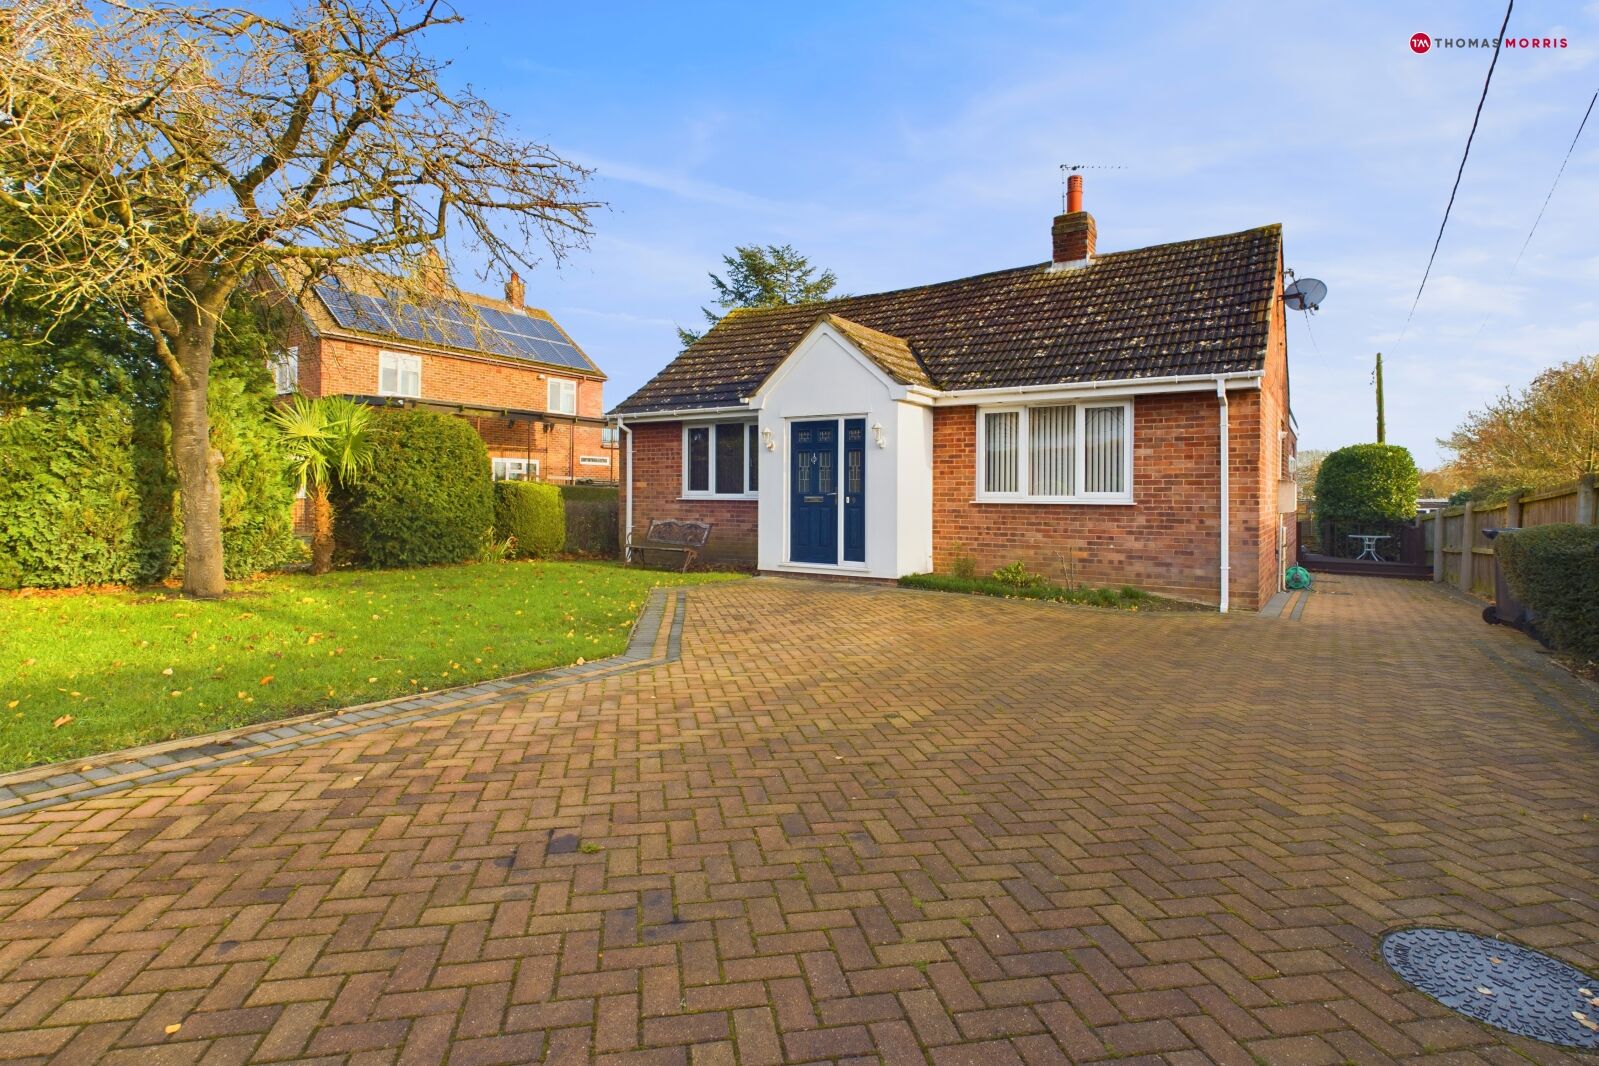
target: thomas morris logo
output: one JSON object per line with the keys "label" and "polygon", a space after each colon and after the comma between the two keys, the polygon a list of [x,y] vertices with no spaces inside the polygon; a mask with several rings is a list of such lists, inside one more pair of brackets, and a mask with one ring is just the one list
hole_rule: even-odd
{"label": "thomas morris logo", "polygon": [[1424,54],[1434,49],[1491,49],[1502,45],[1503,49],[1542,50],[1567,49],[1569,40],[1564,37],[1514,37],[1494,38],[1464,37],[1434,37],[1426,33],[1419,32],[1411,35],[1408,43],[1415,54]]}

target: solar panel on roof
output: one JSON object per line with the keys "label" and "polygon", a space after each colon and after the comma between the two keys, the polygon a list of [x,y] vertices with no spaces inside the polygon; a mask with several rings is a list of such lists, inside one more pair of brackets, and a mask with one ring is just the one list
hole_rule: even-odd
{"label": "solar panel on roof", "polygon": [[344,328],[388,335],[411,341],[475,350],[582,370],[590,369],[592,365],[554,324],[543,318],[471,305],[461,301],[441,301],[422,309],[404,300],[398,292],[392,291],[381,297],[352,292],[331,276],[316,283],[317,292],[338,324]]}

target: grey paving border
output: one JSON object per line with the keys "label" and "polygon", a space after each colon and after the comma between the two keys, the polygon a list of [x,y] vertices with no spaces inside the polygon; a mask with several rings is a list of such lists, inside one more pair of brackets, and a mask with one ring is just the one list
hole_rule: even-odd
{"label": "grey paving border", "polygon": [[[618,655],[588,663],[511,676],[445,690],[349,707],[333,713],[318,713],[104,754],[0,775],[0,817],[22,814],[70,801],[81,800],[335,740],[485,706],[515,698],[676,662],[680,657],[687,598],[684,588],[672,591],[654,589],[632,628],[627,649]],[[670,608],[670,620],[662,646],[662,626]]]}

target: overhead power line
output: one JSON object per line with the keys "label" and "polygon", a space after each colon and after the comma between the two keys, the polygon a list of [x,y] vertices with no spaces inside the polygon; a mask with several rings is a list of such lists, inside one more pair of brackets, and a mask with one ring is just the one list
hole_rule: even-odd
{"label": "overhead power line", "polygon": [[1429,260],[1401,334],[1402,340],[1415,313],[1435,260],[1456,197],[1480,118],[1514,4],[1514,0],[1509,0],[1500,32],[1495,40],[1494,52],[1476,108],[1470,132]]}
{"label": "overhead power line", "polygon": [[1596,91],[1590,102],[1582,120],[1556,175],[1550,189],[1520,250],[1512,266],[1519,262],[1530,243],[1547,208],[1558,184],[1580,138],[1597,101],[1599,101],[1599,91]]}

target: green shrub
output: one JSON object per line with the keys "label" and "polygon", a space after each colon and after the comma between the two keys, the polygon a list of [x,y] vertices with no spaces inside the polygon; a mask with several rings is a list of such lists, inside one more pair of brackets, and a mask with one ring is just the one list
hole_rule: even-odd
{"label": "green shrub", "polygon": [[416,409],[379,409],[372,421],[374,459],[372,469],[340,487],[335,494],[336,538],[345,557],[379,567],[402,567],[458,563],[476,558],[489,537],[493,520],[494,500],[489,459],[484,444],[468,422],[451,416]]}
{"label": "green shrub", "polygon": [[1016,589],[1043,587],[1051,585],[1047,577],[1028,571],[1022,562],[1018,561],[996,569],[992,575],[992,580],[1000,584]]}
{"label": "green shrub", "polygon": [[494,530],[496,538],[513,541],[513,556],[523,558],[545,558],[560,552],[565,542],[566,519],[559,487],[550,484],[514,481],[495,482]]}
{"label": "green shrub", "polygon": [[[170,520],[173,485],[165,463],[149,461],[135,449],[139,431],[131,406],[108,398],[85,402],[65,401],[48,410],[25,409],[0,417],[0,559],[5,559],[0,586],[66,587],[93,584],[150,582],[166,575],[172,553]],[[142,524],[141,515],[148,511],[168,517],[166,526]]]}
{"label": "green shrub", "polygon": [[1320,466],[1315,485],[1315,506],[1318,521],[1340,523],[1408,520],[1415,516],[1419,487],[1419,475],[1413,459],[1406,448],[1384,444],[1363,444],[1342,448],[1327,455]]}
{"label": "green shrub", "polygon": [[578,485],[560,487],[565,513],[565,550],[570,553],[613,559],[619,552],[619,512],[618,491],[615,487]]}
{"label": "green shrub", "polygon": [[[181,521],[170,457],[166,372],[156,360],[150,338],[110,306],[92,305],[60,320],[19,296],[0,305],[0,471],[0,585],[58,587],[105,583],[146,583],[166,579],[181,562]],[[220,451],[224,561],[228,576],[235,577],[278,565],[300,555],[292,533],[293,490],[268,417],[273,396],[266,360],[272,346],[268,323],[242,299],[228,308],[218,335],[209,389],[213,445]]]}
{"label": "green shrub", "polygon": [[995,573],[1008,572],[1012,577],[1016,569],[1031,579],[1025,584],[1015,584],[996,578],[967,578],[949,574],[928,573],[907,575],[897,579],[901,587],[1005,597],[1052,601],[1129,610],[1199,610],[1203,607],[1154,596],[1128,585],[1120,589],[1056,585],[1035,574],[1028,574],[1019,562]]}
{"label": "green shrub", "polygon": [[1599,527],[1557,524],[1529,528],[1497,537],[1494,546],[1513,594],[1533,612],[1538,630],[1556,649],[1599,661]]}

